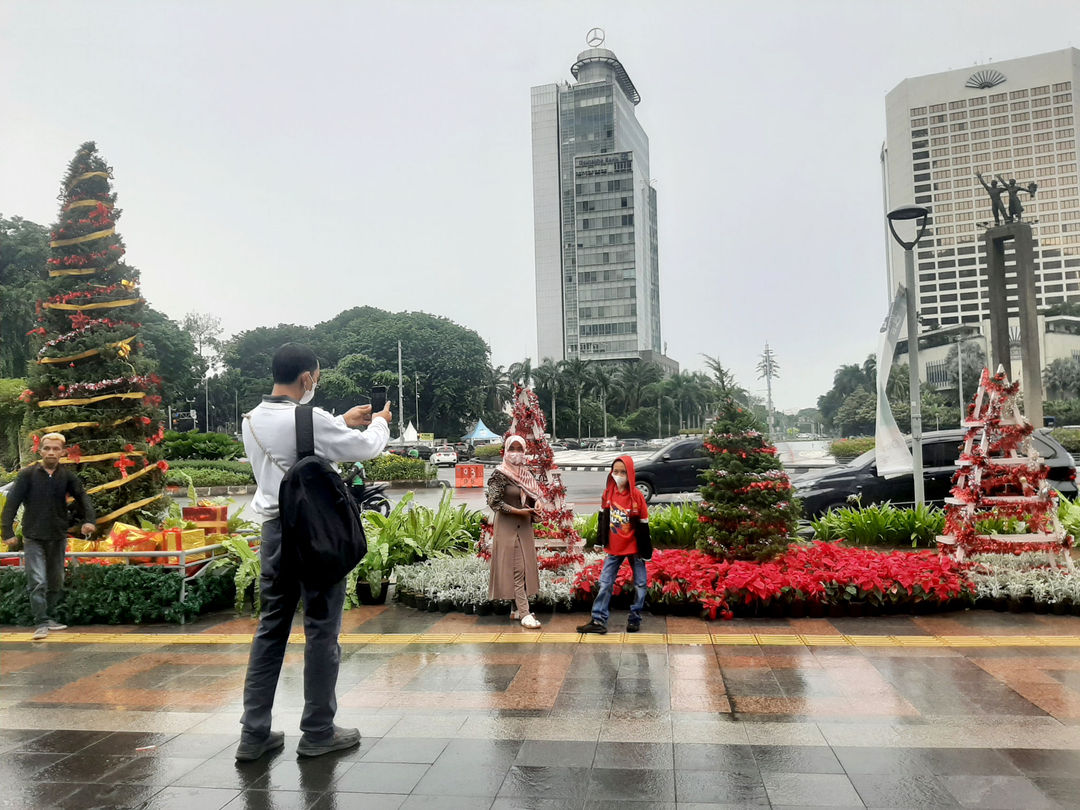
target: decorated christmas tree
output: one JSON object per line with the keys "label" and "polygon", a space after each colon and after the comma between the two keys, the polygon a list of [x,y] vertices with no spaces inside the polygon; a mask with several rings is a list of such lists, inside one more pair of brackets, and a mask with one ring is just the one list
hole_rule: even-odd
{"label": "decorated christmas tree", "polygon": [[704,483],[700,490],[703,498],[700,508],[701,533],[697,544],[699,549],[719,557],[748,560],[764,559],[786,548],[800,512],[798,505],[793,501],[791,484],[776,455],[776,449],[763,436],[762,427],[748,410],[741,407],[729,397],[721,401],[717,415],[704,440],[705,449],[712,457],[711,467],[703,473]]}
{"label": "decorated christmas tree", "polygon": [[[541,525],[536,534],[537,545],[561,551],[568,555],[564,561],[582,559],[583,541],[574,527],[574,513],[571,504],[565,503],[566,489],[553,459],[553,453],[545,435],[546,422],[536,394],[531,390],[518,385],[513,399],[512,422],[505,436],[520,435],[526,440],[526,452],[530,468],[540,484],[541,492],[549,507],[541,511],[538,516]],[[482,539],[481,554],[486,556],[488,550],[485,545],[488,539],[485,535]]]}
{"label": "decorated christmas tree", "polygon": [[138,271],[123,262],[125,248],[114,226],[120,214],[111,185],[112,171],[91,141],[83,144],[70,164],[62,186],[59,220],[51,231],[48,297],[37,304],[38,327],[31,331],[34,353],[23,398],[28,405],[24,436],[24,451],[36,450],[43,434],[58,431],[67,437],[68,456],[63,463],[73,464],[93,500],[102,533],[117,519],[137,523],[140,518],[155,520],[163,506],[165,464],[157,447],[164,433],[155,363],[141,354],[138,319],[144,302],[140,296]]}
{"label": "decorated christmas tree", "polygon": [[1065,551],[1065,563],[1071,568],[1071,557],[1066,553],[1073,540],[1062,528],[1057,515],[1057,494],[1047,479],[1049,468],[1037,453],[1030,437],[1034,427],[1021,415],[1018,405],[1019,382],[1009,382],[1002,367],[993,376],[985,367],[964,425],[967,429],[951,496],[946,501],[945,535],[938,537],[939,547],[952,552],[959,559],[978,552],[1009,553],[1027,551]]}

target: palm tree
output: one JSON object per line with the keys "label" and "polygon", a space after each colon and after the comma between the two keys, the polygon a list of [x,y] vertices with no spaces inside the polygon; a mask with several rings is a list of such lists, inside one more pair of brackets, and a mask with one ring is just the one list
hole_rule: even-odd
{"label": "palm tree", "polygon": [[512,363],[507,372],[510,376],[512,382],[518,383],[526,388],[530,387],[535,378],[534,370],[531,363],[531,358],[525,358],[523,361]]}
{"label": "palm tree", "polygon": [[662,371],[657,364],[640,361],[625,361],[619,368],[616,375],[619,387],[628,413],[635,411],[640,405],[644,390],[647,386],[659,382],[663,376]]}
{"label": "palm tree", "polygon": [[501,365],[489,370],[486,385],[485,398],[489,411],[500,411],[512,397],[514,381],[510,372]]}
{"label": "palm tree", "polygon": [[1043,369],[1043,381],[1048,393],[1058,395],[1050,398],[1074,398],[1080,385],[1080,363],[1071,358],[1060,358],[1053,361]]}
{"label": "palm tree", "polygon": [[589,362],[576,357],[569,360],[565,360],[558,364],[565,387],[575,392],[578,421],[577,432],[577,438],[580,442],[581,434],[581,399],[584,388],[589,379]]}
{"label": "palm tree", "polygon": [[601,363],[597,362],[590,364],[590,388],[600,395],[603,418],[603,436],[607,437],[608,418],[607,407],[607,396],[613,384],[613,379],[608,367]]}
{"label": "palm tree", "polygon": [[558,364],[550,358],[545,358],[540,366],[531,370],[532,377],[535,381],[538,388],[549,394],[551,399],[551,414],[552,418],[551,427],[552,440],[556,439],[556,398],[560,387],[560,372]]}

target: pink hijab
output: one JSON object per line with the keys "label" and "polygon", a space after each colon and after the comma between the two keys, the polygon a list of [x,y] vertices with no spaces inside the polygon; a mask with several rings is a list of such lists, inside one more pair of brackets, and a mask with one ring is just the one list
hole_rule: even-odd
{"label": "pink hijab", "polygon": [[513,445],[520,445],[520,452],[525,453],[527,445],[524,438],[519,435],[509,435],[504,442],[504,457],[502,462],[496,469],[516,484],[529,496],[538,502],[542,499],[539,483],[525,462],[521,464],[513,464],[508,460],[507,455]]}

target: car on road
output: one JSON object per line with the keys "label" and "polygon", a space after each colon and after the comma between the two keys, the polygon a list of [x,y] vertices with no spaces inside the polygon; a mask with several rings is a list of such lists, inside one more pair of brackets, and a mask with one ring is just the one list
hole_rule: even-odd
{"label": "car on road", "polygon": [[554,452],[565,451],[570,449],[566,444],[558,442],[552,443],[549,446],[553,453]]}
{"label": "car on road", "polygon": [[645,440],[633,438],[629,438],[618,441],[616,449],[623,450],[638,450],[649,446]]}
{"label": "car on road", "polygon": [[613,450],[618,449],[619,444],[619,440],[614,438],[605,438],[595,444],[594,449],[600,451]]}
{"label": "car on road", "polygon": [[702,438],[678,440],[666,446],[647,458],[635,464],[635,475],[636,485],[649,503],[656,494],[680,493],[696,491],[701,485],[699,474],[709,467],[710,459],[704,449]]}
{"label": "car on road", "polygon": [[449,465],[455,465],[458,461],[458,455],[454,448],[450,446],[442,446],[433,451],[430,458],[430,462],[436,466]]}
{"label": "car on road", "polygon": [[[887,479],[877,475],[875,451],[870,450],[846,464],[804,474],[793,479],[796,495],[802,502],[804,518],[815,518],[835,507],[846,505],[850,497],[857,496],[862,504],[890,502],[897,506],[910,506],[914,501],[913,479],[910,474]],[[924,433],[922,448],[925,498],[928,503],[942,505],[950,493],[957,460],[960,456],[966,431],[954,429],[942,431]],[[1039,428],[1032,435],[1036,450],[1049,467],[1048,481],[1058,491],[1072,498],[1077,495],[1076,471],[1071,454],[1047,431]]]}

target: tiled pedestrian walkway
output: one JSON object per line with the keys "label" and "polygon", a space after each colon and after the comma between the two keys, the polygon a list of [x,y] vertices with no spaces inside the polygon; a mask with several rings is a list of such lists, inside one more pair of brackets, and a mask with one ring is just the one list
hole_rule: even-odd
{"label": "tiled pedestrian walkway", "polygon": [[359,750],[299,762],[294,753],[302,694],[302,645],[291,645],[279,690],[275,727],[286,731],[286,751],[258,763],[236,765],[240,691],[253,622],[220,615],[185,627],[81,627],[33,644],[19,627],[0,633],[0,807],[53,808],[414,808],[727,808],[734,807],[1013,808],[1080,807],[1080,618],[971,612],[938,616],[714,622],[647,615],[642,634],[581,638],[573,631],[583,615],[547,615],[543,633],[527,633],[504,618],[423,613],[392,605],[345,613],[338,722],[359,726],[365,738]]}

